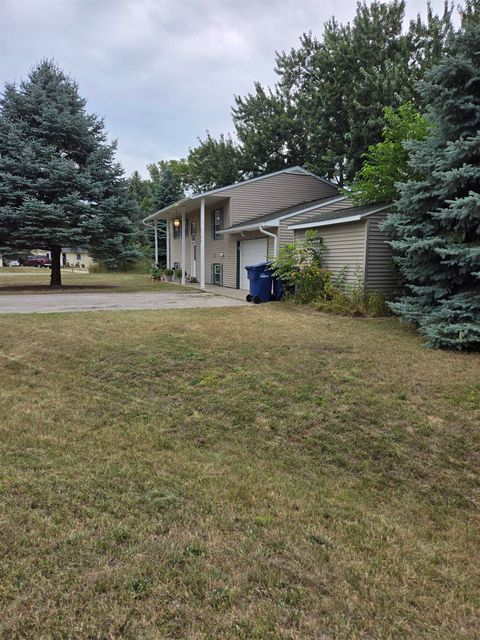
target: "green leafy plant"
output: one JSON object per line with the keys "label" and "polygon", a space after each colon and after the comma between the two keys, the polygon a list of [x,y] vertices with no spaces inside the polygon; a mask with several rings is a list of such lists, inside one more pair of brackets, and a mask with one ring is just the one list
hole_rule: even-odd
{"label": "green leafy plant", "polygon": [[313,300],[331,284],[332,274],[322,266],[324,248],[322,240],[315,231],[307,230],[304,241],[288,244],[280,250],[278,257],[272,261],[273,275],[284,282],[286,288],[297,302],[305,304]]}
{"label": "green leafy plant", "polygon": [[152,280],[160,280],[163,275],[165,275],[165,269],[156,267],[151,268],[151,274]]}
{"label": "green leafy plant", "polygon": [[383,293],[375,290],[371,291],[365,290],[363,275],[361,271],[357,270],[355,282],[349,285],[345,284],[346,271],[343,272],[343,280],[341,286],[334,282],[324,295],[316,299],[313,304],[316,309],[324,312],[355,317],[378,317],[390,314]]}

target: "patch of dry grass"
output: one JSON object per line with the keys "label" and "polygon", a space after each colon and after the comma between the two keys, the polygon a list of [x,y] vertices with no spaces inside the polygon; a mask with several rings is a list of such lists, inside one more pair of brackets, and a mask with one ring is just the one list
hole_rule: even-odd
{"label": "patch of dry grass", "polygon": [[17,293],[22,294],[62,292],[82,292],[100,290],[112,292],[159,291],[169,292],[171,291],[188,293],[192,291],[191,287],[186,287],[173,283],[152,281],[150,274],[136,273],[132,272],[126,273],[90,273],[84,270],[72,270],[66,269],[62,270],[62,280],[63,288],[53,290],[49,287],[50,275],[50,269],[20,268],[0,268],[0,293]]}
{"label": "patch of dry grass", "polygon": [[424,350],[415,334],[391,319],[365,321],[322,316],[305,309],[291,309],[272,304],[249,309],[198,310],[0,317],[1,390],[0,394],[0,544],[2,575],[0,582],[0,636],[6,638],[247,639],[477,639],[480,622],[478,604],[478,459],[480,401],[479,356]]}

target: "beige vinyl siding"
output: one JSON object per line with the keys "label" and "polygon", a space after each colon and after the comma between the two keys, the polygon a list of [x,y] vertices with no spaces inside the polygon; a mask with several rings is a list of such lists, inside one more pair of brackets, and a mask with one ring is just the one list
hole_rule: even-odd
{"label": "beige vinyl siding", "polygon": [[[345,268],[345,284],[355,284],[359,275],[363,278],[365,259],[365,249],[366,225],[364,221],[331,225],[313,228],[323,240],[325,246],[324,261],[325,267],[337,275]],[[295,230],[295,240],[303,240],[305,236],[305,229]]]}
{"label": "beige vinyl siding", "polygon": [[368,217],[367,222],[367,242],[366,263],[365,288],[372,290],[379,290],[388,295],[392,293],[397,284],[393,267],[391,247],[387,243],[387,237],[385,233],[379,229],[379,225],[385,218],[388,213],[387,211],[383,211]]}
{"label": "beige vinyl siding", "polygon": [[253,182],[238,185],[229,189],[228,194],[230,198],[231,224],[235,224],[298,204],[330,196],[335,196],[338,192],[337,188],[324,181],[310,175],[291,173],[282,173]]}

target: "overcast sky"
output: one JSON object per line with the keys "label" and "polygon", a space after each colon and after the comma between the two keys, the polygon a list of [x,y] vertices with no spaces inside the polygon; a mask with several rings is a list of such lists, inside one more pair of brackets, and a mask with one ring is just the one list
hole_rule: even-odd
{"label": "overcast sky", "polygon": [[[30,67],[41,58],[54,58],[61,67],[78,81],[81,94],[88,99],[89,110],[104,116],[109,134],[119,140],[118,157],[128,174],[138,168],[144,175],[146,164],[157,160],[183,157],[207,129],[214,135],[232,130],[230,111],[234,94],[245,94],[251,90],[255,79],[270,85],[276,80],[273,71],[275,50],[287,50],[297,45],[299,36],[307,30],[320,35],[324,21],[334,14],[342,23],[352,19],[356,3],[352,0],[0,0],[0,82],[17,80],[25,77]],[[412,17],[419,12],[425,13],[426,0],[407,0],[407,16]],[[432,0],[432,6],[440,12],[443,0]]]}

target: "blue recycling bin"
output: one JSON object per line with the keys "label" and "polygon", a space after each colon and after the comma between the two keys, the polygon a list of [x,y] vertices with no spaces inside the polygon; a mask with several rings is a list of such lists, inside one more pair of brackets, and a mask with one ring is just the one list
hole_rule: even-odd
{"label": "blue recycling bin", "polygon": [[271,301],[272,279],[272,271],[268,267],[268,263],[263,262],[252,265],[246,266],[247,274],[249,281],[249,293],[246,297],[247,301],[252,302],[252,301],[256,304]]}
{"label": "blue recycling bin", "polygon": [[283,280],[277,278],[273,278],[272,297],[274,300],[278,301],[282,299],[285,291],[285,289]]}

